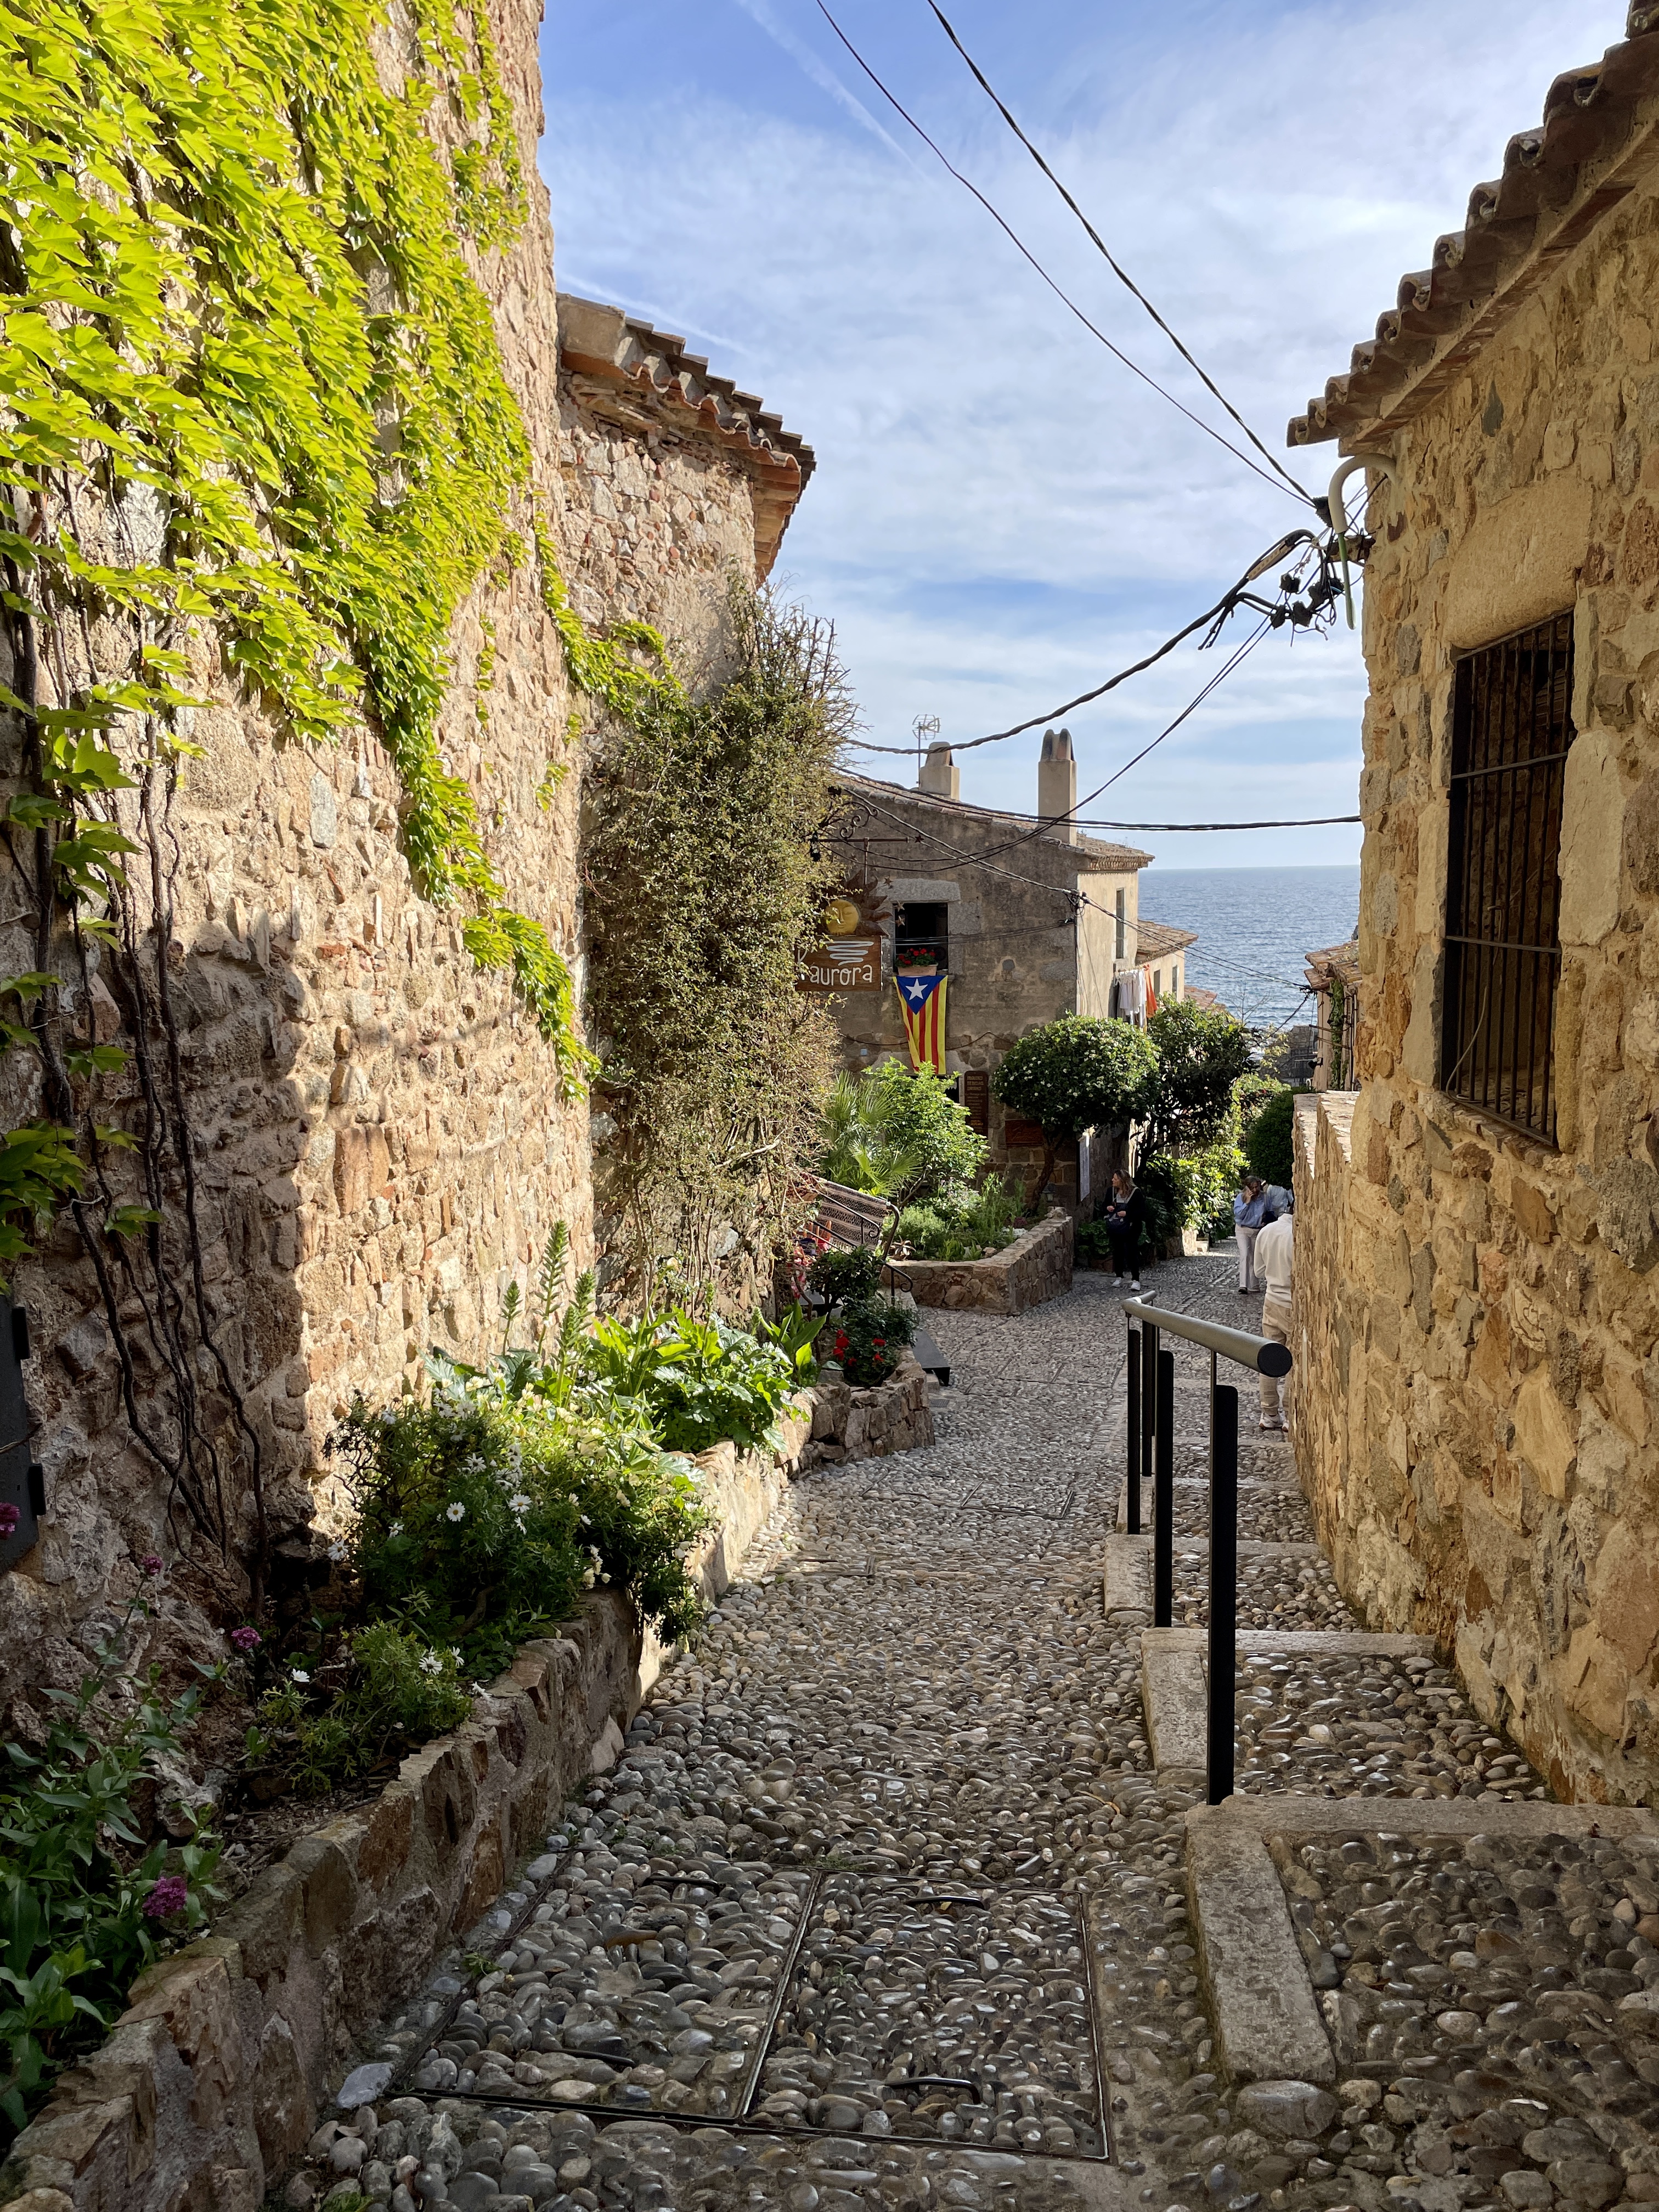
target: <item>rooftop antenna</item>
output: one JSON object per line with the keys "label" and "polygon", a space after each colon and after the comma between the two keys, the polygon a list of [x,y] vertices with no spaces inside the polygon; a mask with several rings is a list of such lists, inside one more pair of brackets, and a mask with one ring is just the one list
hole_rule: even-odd
{"label": "rooftop antenna", "polygon": [[928,739],[938,737],[941,729],[941,721],[939,716],[924,716],[918,714],[912,722],[912,732],[916,749],[918,781],[921,775],[925,743]]}

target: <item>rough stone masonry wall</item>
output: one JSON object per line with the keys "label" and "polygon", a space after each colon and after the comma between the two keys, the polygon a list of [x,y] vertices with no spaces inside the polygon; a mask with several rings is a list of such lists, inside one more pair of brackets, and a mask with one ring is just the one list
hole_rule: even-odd
{"label": "rough stone masonry wall", "polygon": [[[212,663],[204,671],[216,702],[191,732],[204,757],[189,766],[173,819],[179,852],[173,981],[184,1030],[185,1079],[198,1144],[209,1299],[223,1346],[264,1440],[270,1507],[279,1535],[330,1503],[322,1441],[355,1391],[384,1401],[412,1377],[430,1340],[473,1351],[493,1333],[506,1280],[526,1275],[553,1221],[568,1220],[580,1260],[592,1244],[586,1108],[557,1098],[550,1055],[499,980],[480,976],[459,946],[458,919],[417,897],[398,843],[398,789],[384,752],[372,739],[314,755],[287,742]],[[0,1584],[0,1695],[76,1680],[88,1642],[135,1585],[134,1555],[167,1550],[161,1480],[125,1431],[107,1334],[73,1234],[63,1233],[17,1279],[36,1326],[28,1384],[48,1502],[41,1541]],[[502,585],[482,587],[458,620],[440,741],[452,765],[471,777],[509,895],[542,920],[573,959],[579,950],[575,853],[579,778],[568,776],[544,811],[535,794],[550,757],[559,757],[571,704],[556,635],[528,562]],[[529,219],[517,243],[478,264],[556,528],[580,540],[561,472],[552,240],[544,190],[532,183]],[[542,118],[532,0],[494,0],[491,20],[529,179]],[[164,1631],[175,1651],[207,1640],[201,1613],[174,1599]],[[0,945],[9,973],[35,964],[14,930]],[[477,684],[486,618],[495,627],[494,685]]]}
{"label": "rough stone masonry wall", "polygon": [[[1304,1476],[1346,1591],[1376,1625],[1429,1631],[1452,1646],[1481,1711],[1505,1723],[1563,1793],[1651,1801],[1659,1784],[1659,203],[1648,187],[1628,200],[1487,343],[1468,372],[1398,434],[1392,483],[1375,498],[1364,621],[1371,686],[1364,726],[1361,1029],[1350,1172],[1321,1127],[1318,1169],[1299,1225],[1297,1288],[1311,1362],[1298,1382]],[[1486,1121],[1436,1090],[1445,889],[1453,653],[1573,607],[1576,679],[1561,861],[1563,969],[1557,1009],[1558,1151]]]}

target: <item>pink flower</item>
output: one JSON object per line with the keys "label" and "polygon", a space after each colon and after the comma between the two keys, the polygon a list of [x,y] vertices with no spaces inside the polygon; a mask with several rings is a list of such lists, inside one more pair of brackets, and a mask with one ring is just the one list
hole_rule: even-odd
{"label": "pink flower", "polygon": [[263,1638],[254,1628],[244,1626],[230,1632],[229,1640],[239,1653],[247,1656],[259,1647]]}
{"label": "pink flower", "polygon": [[143,1911],[145,1917],[160,1920],[169,1917],[185,1910],[188,1901],[188,1883],[182,1875],[164,1876],[157,1881],[143,1904]]}
{"label": "pink flower", "polygon": [[0,1540],[4,1540],[15,1534],[21,1522],[21,1510],[15,1504],[0,1504]]}
{"label": "pink flower", "polygon": [[164,1571],[165,1562],[161,1555],[151,1553],[143,1556],[139,1563],[144,1575],[152,1578],[158,1577]]}

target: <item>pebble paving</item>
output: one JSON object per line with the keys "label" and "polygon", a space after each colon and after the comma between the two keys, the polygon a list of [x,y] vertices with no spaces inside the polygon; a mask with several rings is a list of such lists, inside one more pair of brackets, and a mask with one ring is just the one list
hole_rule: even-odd
{"label": "pebble paving", "polygon": [[[1216,2064],[1183,1876],[1182,1820],[1194,1796],[1152,1771],[1140,1705],[1140,1615],[1102,1613],[1101,1544],[1122,1502],[1124,1328],[1109,1280],[1082,1275],[1072,1293],[1024,1316],[930,1316],[955,1371],[932,1449],[797,1482],[697,1646],[659,1681],[616,1768],[588,1790],[485,1923],[363,2057],[393,2069],[378,2101],[325,2122],[285,2195],[295,2209],[331,2197],[342,2212],[600,2212],[600,2208],[984,2212],[1293,2212],[1352,2203],[1369,2212],[1545,2212],[1659,2199],[1645,2172],[1649,2030],[1659,2007],[1659,1889],[1645,1860],[1595,1846],[1507,1860],[1407,1842],[1279,1851],[1288,1899],[1322,2002],[1340,2008],[1340,2088],[1230,2086]],[[1357,1796],[1540,1794],[1538,1778],[1469,1714],[1453,1679],[1430,1663],[1250,1656],[1238,1677],[1241,1786]],[[1242,1563],[1241,1626],[1351,1629],[1279,1440],[1256,1437],[1246,1395],[1240,1535],[1284,1550]],[[1200,1535],[1207,1357],[1177,1346],[1177,1531]],[[1195,1259],[1160,1270],[1155,1295],[1237,1324],[1230,1261]],[[1176,1545],[1177,1618],[1204,1619],[1203,1547]]]}

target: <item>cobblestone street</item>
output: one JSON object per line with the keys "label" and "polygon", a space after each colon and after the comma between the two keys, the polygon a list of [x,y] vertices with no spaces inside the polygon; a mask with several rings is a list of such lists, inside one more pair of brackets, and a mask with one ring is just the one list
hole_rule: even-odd
{"label": "cobblestone street", "polygon": [[[1196,1796],[1153,1774],[1141,1703],[1141,1613],[1102,1607],[1102,1553],[1121,1498],[1123,1322],[1109,1278],[1082,1274],[1067,1297],[1018,1318],[931,1316],[956,1371],[933,1449],[798,1482],[696,1650],[660,1680],[615,1770],[594,1784],[477,1937],[365,2057],[397,2069],[374,2106],[324,2125],[288,2202],[360,2195],[395,2212],[597,2212],[599,2207],[955,2208],[1186,2205],[1234,2212],[1350,2202],[1428,2212],[1610,2203],[1626,2182],[1605,2145],[1648,2140],[1629,2120],[1564,2119],[1577,2060],[1554,2049],[1532,2088],[1497,2057],[1525,2044],[1513,1959],[1527,1960],[1519,1925],[1475,1961],[1470,1883],[1454,1852],[1316,1847],[1282,1860],[1294,1922],[1316,1986],[1344,1988],[1339,2094],[1285,2082],[1231,2090],[1218,2062],[1189,1916],[1182,1820]],[[1525,1764],[1469,1717],[1453,1678],[1431,1661],[1257,1656],[1239,1671],[1241,1789],[1408,1800],[1544,1793]],[[1283,1443],[1260,1436],[1246,1396],[1241,1522],[1261,1548],[1241,1562],[1240,1628],[1358,1630],[1316,1551]],[[1579,1909],[1619,1947],[1620,1989],[1638,1990],[1657,1892],[1592,1897],[1584,1863]],[[1235,1323],[1249,1317],[1222,1259],[1160,1269],[1146,1295]],[[1177,1346],[1179,1472],[1197,1478],[1207,1359]],[[1382,1969],[1364,1964],[1428,1889],[1444,1924]],[[1203,1618],[1203,1547],[1176,1542],[1176,1620]],[[1616,2048],[1596,2059],[1618,2113],[1644,2113],[1649,2091]],[[1486,2113],[1492,2142],[1454,2161],[1454,2123]],[[1197,1481],[1176,1487],[1183,1528],[1200,1527]],[[1516,1895],[1542,1900],[1535,1849]],[[1494,2027],[1466,2008],[1490,1982]],[[1376,1942],[1356,1940],[1354,1911],[1377,1922]]]}

